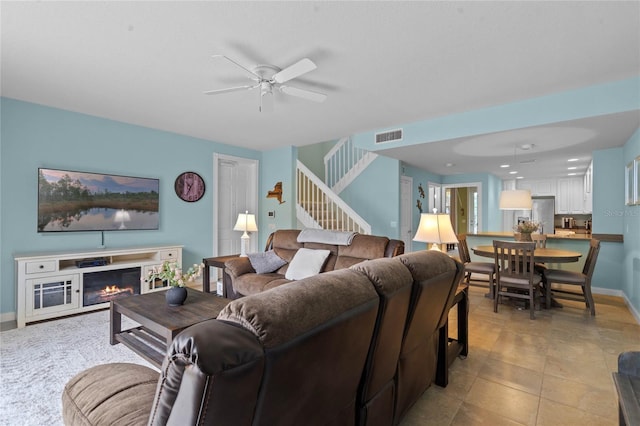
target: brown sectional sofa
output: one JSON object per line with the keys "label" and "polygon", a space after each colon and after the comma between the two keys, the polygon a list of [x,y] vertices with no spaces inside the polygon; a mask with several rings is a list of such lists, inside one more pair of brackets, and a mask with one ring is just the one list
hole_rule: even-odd
{"label": "brown sectional sofa", "polygon": [[278,230],[271,234],[268,239],[265,250],[272,250],[280,257],[288,262],[276,271],[271,273],[257,274],[247,257],[241,257],[225,262],[225,275],[226,297],[233,299],[248,295],[258,293],[290,282],[285,275],[291,261],[300,248],[327,250],[331,252],[321,272],[326,272],[338,269],[347,268],[362,261],[384,257],[392,257],[404,253],[404,244],[401,240],[390,239],[386,237],[358,234],[354,236],[350,245],[339,245],[311,242],[298,243],[297,239],[301,230]]}
{"label": "brown sectional sofa", "polygon": [[438,363],[438,331],[444,323],[463,272],[463,265],[440,252],[422,251],[396,257],[361,262],[351,267],[320,274],[230,302],[214,320],[202,322],[186,329],[175,338],[159,373],[142,366],[130,364],[99,365],[79,374],[68,382],[62,396],[64,422],[69,425],[127,424],[176,425],[397,425],[417,399],[434,380]]}

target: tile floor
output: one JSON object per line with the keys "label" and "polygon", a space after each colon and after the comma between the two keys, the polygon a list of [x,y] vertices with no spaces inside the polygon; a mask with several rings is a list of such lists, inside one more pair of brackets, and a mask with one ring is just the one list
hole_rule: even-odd
{"label": "tile floor", "polygon": [[[620,352],[632,350],[640,351],[640,327],[621,298],[595,295],[596,317],[590,317],[583,303],[561,300],[564,308],[536,311],[536,320],[530,320],[528,311],[507,305],[499,305],[499,313],[494,313],[492,301],[484,297],[487,287],[470,286],[469,353],[467,359],[456,359],[450,368],[449,385],[444,389],[433,384],[418,401],[402,422],[400,426],[451,425],[618,425],[617,399],[611,373],[617,370],[617,357]],[[451,316],[451,334],[455,333],[455,309]]]}

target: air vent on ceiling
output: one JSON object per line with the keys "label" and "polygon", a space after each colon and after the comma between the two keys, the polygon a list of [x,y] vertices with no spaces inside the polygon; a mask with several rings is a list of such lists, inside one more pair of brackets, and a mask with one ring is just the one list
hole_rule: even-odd
{"label": "air vent on ceiling", "polygon": [[375,143],[382,143],[398,141],[402,141],[402,133],[403,133],[402,129],[398,129],[394,130],[381,133],[375,133]]}

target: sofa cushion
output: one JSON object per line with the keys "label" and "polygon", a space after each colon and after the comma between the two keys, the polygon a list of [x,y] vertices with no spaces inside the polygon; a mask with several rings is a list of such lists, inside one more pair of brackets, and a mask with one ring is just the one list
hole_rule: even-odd
{"label": "sofa cushion", "polygon": [[217,318],[219,320],[237,323],[257,336],[267,350],[307,334],[317,327],[327,327],[327,322],[333,319],[340,318],[341,314],[360,305],[378,306],[378,296],[365,274],[348,269],[343,269],[313,276],[300,281],[279,286],[267,292],[263,292],[232,301],[221,311]]}
{"label": "sofa cushion", "polygon": [[265,359],[265,370],[252,423],[245,424],[262,425],[355,425],[357,391],[376,320],[379,303],[377,295],[370,282],[363,274],[346,269],[317,275],[264,292],[236,300],[228,304],[218,316],[218,320],[234,322],[253,332],[264,347]]}
{"label": "sofa cushion", "polygon": [[287,283],[291,281],[284,278],[284,275],[276,272],[272,273],[258,274],[253,273],[249,273],[238,276],[234,278],[233,285],[234,291],[245,296],[262,292],[274,287]]}
{"label": "sofa cushion", "polygon": [[358,234],[354,236],[351,246],[339,246],[337,259],[334,268],[337,269],[347,268],[361,261],[385,257],[385,250],[390,240],[386,237]]}
{"label": "sofa cushion", "polygon": [[256,273],[261,274],[274,272],[287,263],[284,259],[280,258],[273,250],[270,250],[265,252],[251,253],[247,255],[253,268],[255,269]]}
{"label": "sofa cushion", "polygon": [[330,253],[330,250],[318,250],[303,248],[299,249],[290,263],[284,278],[291,280],[300,280],[320,273],[325,262]]}

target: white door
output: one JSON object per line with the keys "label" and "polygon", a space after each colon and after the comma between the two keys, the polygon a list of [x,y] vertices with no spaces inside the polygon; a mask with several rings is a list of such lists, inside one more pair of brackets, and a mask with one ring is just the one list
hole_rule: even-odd
{"label": "white door", "polygon": [[[214,177],[216,192],[214,199],[214,237],[213,252],[215,256],[219,256],[240,253],[240,242],[241,232],[232,230],[239,214],[248,211],[256,216],[257,227],[260,229],[257,194],[258,161],[236,157],[214,154]],[[252,233],[248,252],[258,251],[258,233]]]}
{"label": "white door", "polygon": [[401,176],[401,200],[400,223],[400,236],[405,245],[405,252],[412,252],[412,247],[413,232],[412,225],[412,211],[413,205],[412,194],[413,180],[411,177]]}

